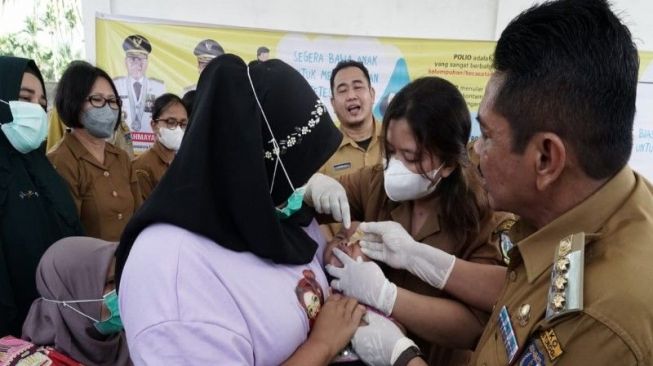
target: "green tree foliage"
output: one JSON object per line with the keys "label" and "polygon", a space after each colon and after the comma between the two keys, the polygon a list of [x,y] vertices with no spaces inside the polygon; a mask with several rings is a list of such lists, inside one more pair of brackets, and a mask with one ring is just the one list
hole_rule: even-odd
{"label": "green tree foliage", "polygon": [[[70,61],[82,58],[81,48],[75,49],[73,45],[80,42],[82,33],[80,5],[80,0],[34,0],[34,9],[33,14],[27,17],[24,22],[24,28],[20,31],[0,36],[0,55],[12,55],[34,59],[43,75],[45,81],[57,81]],[[5,4],[6,0],[2,0],[1,6]]]}

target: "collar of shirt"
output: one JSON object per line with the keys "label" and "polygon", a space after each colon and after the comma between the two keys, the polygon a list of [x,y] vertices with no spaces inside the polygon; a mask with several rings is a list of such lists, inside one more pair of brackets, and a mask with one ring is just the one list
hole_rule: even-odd
{"label": "collar of shirt", "polygon": [[518,222],[510,232],[516,234],[513,240],[520,240],[516,246],[519,253],[510,253],[521,257],[525,266],[528,282],[531,284],[551,266],[553,262],[555,251],[561,239],[572,234],[580,232],[591,233],[597,233],[606,221],[623,203],[631,193],[636,183],[635,174],[627,165],[603,186],[584,201],[557,218],[547,225],[536,231],[523,222]]}
{"label": "collar of shirt", "polygon": [[100,164],[92,155],[72,133],[66,133],[63,138],[63,142],[69,149],[77,160],[83,159],[87,161],[91,164],[101,169],[106,169],[112,160],[117,158],[120,153],[120,149],[108,142],[105,143],[105,160],[104,165]]}
{"label": "collar of shirt", "polygon": [[173,151],[167,149],[158,141],[156,141],[153,146],[152,149],[153,151],[158,157],[162,162],[169,166],[174,158],[175,154]]}
{"label": "collar of shirt", "polygon": [[[378,141],[382,131],[381,124],[377,123],[376,119],[373,119],[373,126],[372,139],[368,146],[368,150]],[[340,148],[346,145],[350,145],[356,148],[360,148],[358,144],[350,137],[344,132],[341,125],[340,131],[342,132],[343,136],[342,143],[341,141]]]}

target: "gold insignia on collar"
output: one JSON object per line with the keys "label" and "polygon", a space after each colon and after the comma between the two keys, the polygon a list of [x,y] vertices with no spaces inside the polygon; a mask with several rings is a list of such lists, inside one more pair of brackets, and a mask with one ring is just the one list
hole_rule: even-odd
{"label": "gold insignia on collar", "polygon": [[562,348],[555,332],[553,329],[548,329],[540,333],[539,337],[545,349],[550,360],[553,361],[559,357],[564,352]]}

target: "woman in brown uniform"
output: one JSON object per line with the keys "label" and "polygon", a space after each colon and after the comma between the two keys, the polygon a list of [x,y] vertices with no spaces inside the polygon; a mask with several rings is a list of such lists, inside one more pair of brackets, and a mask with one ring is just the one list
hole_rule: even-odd
{"label": "woman in brown uniform", "polygon": [[141,202],[141,198],[136,179],[132,176],[130,160],[126,152],[109,143],[104,140],[112,136],[119,121],[121,102],[114,84],[108,74],[99,68],[82,61],[77,61],[70,64],[59,82],[55,104],[62,120],[71,130],[48,155],[51,162],[67,183],[75,201],[82,223],[87,235],[109,241],[118,241],[125,225]]}
{"label": "woman in brown uniform", "polygon": [[188,112],[181,98],[174,94],[167,93],[158,97],[155,101],[150,124],[155,135],[155,144],[144,153],[135,159],[132,166],[134,174],[137,178],[143,200],[146,199],[160,180],[172,161],[176,153],[179,149],[188,121]]}
{"label": "woman in brown uniform", "polygon": [[[394,221],[399,229],[407,231],[415,241],[437,248],[454,263],[453,257],[463,259],[455,262],[490,265],[497,268],[487,280],[497,279],[501,284],[505,272],[498,265],[502,258],[498,249],[499,234],[497,230],[508,215],[493,213],[480,183],[477,171],[470,163],[466,150],[471,128],[470,116],[464,99],[455,86],[443,79],[429,77],[415,80],[396,95],[385,114],[383,124],[385,167],[380,165],[364,168],[356,173],[341,177],[338,182],[343,186],[351,213],[351,219],[359,221]],[[488,319],[487,305],[479,301],[470,301],[464,304],[452,298],[460,295],[445,292],[448,288],[425,281],[404,268],[399,270],[383,264],[385,290],[374,294],[375,285],[362,277],[347,283],[347,269],[327,267],[330,273],[339,278],[331,285],[391,316],[408,329],[408,336],[416,342],[431,364],[444,365],[466,364],[470,354]],[[305,198],[309,204],[319,202],[316,208],[320,211],[338,201],[337,189],[327,182],[325,176],[314,176],[307,185]],[[483,296],[490,299],[497,296],[491,293]]]}

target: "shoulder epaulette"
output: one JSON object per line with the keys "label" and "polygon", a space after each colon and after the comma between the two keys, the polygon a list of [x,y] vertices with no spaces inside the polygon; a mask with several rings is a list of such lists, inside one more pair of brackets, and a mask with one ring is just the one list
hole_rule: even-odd
{"label": "shoulder epaulette", "polygon": [[548,322],[568,314],[578,312],[583,310],[583,290],[584,258],[585,244],[586,236],[584,232],[576,233],[564,238],[560,241],[554,257],[551,275],[551,282],[548,293],[546,316],[545,320]]}

